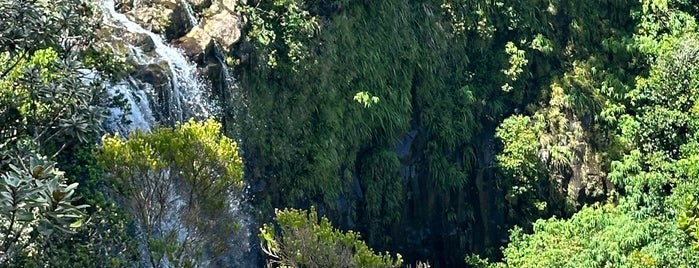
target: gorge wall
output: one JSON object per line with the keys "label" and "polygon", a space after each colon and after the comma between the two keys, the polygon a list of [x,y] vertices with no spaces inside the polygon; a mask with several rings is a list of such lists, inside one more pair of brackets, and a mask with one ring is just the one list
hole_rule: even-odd
{"label": "gorge wall", "polygon": [[[534,219],[556,215],[566,217],[584,204],[603,199],[608,187],[595,149],[604,145],[603,138],[587,134],[596,124],[593,111],[585,115],[568,103],[555,102],[556,96],[564,99],[586,89],[582,83],[595,78],[574,76],[581,68],[578,63],[606,57],[605,49],[597,49],[604,36],[591,34],[591,29],[604,28],[612,35],[629,20],[628,6],[594,17],[585,16],[598,4],[616,8],[614,1],[597,1],[572,8],[569,1],[488,4],[445,1],[262,1],[249,4],[222,0],[196,0],[187,2],[172,0],[132,1],[118,0],[116,8],[147,30],[165,37],[165,42],[181,48],[209,84],[205,90],[215,107],[210,114],[223,119],[227,131],[241,141],[255,215],[260,222],[269,221],[275,208],[314,206],[341,228],[358,230],[374,249],[401,253],[409,260],[428,260],[437,266],[459,266],[470,252],[498,258],[498,248],[507,243],[507,232],[513,225],[530,226]],[[506,167],[502,156],[514,142],[497,133],[505,119],[522,115],[535,117],[526,127],[537,130],[531,144],[530,170]],[[129,56],[135,68],[132,77],[152,84],[158,103],[171,101],[166,89],[173,83],[166,67],[156,62],[143,63]],[[126,34],[124,39],[144,54],[158,48],[152,39],[140,34]],[[114,39],[113,46],[124,55],[134,54],[134,50]],[[166,110],[155,110],[155,120],[177,117]],[[551,26],[535,22],[549,21]]]}

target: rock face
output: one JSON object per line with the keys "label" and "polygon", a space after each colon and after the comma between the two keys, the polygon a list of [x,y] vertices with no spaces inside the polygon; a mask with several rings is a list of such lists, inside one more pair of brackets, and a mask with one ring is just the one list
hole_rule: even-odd
{"label": "rock face", "polygon": [[129,32],[124,32],[123,35],[126,42],[139,48],[145,53],[149,53],[153,51],[155,49],[155,45],[153,39],[148,36],[144,34],[140,34]]}
{"label": "rock face", "polygon": [[[187,51],[187,55],[193,60],[201,64],[210,51],[213,39],[220,45],[224,52],[228,54],[232,53],[231,48],[241,39],[244,20],[242,16],[235,11],[238,4],[246,2],[239,0],[188,0],[184,1],[180,0],[117,0],[116,7],[120,12],[125,13],[128,17],[148,30],[165,36],[167,40],[173,40],[174,44]],[[201,21],[200,25],[193,25],[188,18],[187,10],[182,3],[188,3]]]}
{"label": "rock face", "polygon": [[164,34],[167,40],[171,40],[184,35],[192,26],[188,21],[186,11],[178,0],[143,0],[139,1],[131,0],[120,0],[117,4],[117,9],[121,12],[127,15],[129,19],[139,24],[148,30],[158,34]]}
{"label": "rock face", "polygon": [[227,53],[231,47],[240,40],[242,28],[242,20],[238,15],[232,14],[227,10],[205,19],[203,26],[204,31],[216,40]]}
{"label": "rock face", "polygon": [[197,26],[195,27],[189,32],[184,36],[179,38],[172,42],[177,46],[183,49],[185,53],[191,60],[196,62],[201,65],[205,62],[205,58],[210,55],[212,50],[214,46],[213,40],[209,34],[201,28]]}
{"label": "rock face", "polygon": [[[206,77],[210,81],[209,90],[217,94],[226,95],[226,91],[231,90],[229,84],[225,82],[230,80],[230,75],[226,66],[221,66],[227,57],[238,53],[232,49],[239,49],[237,43],[241,40],[244,21],[243,16],[235,11],[238,5],[245,2],[244,0],[116,0],[115,9],[124,14],[132,21],[149,31],[164,37],[164,41],[182,50],[189,61],[197,63],[197,73]],[[113,32],[119,29],[112,29],[109,35],[113,39],[111,43],[118,54],[125,56],[129,64],[135,67],[135,78],[153,85],[154,92],[158,92],[158,98],[152,101],[166,108],[170,99],[166,90],[171,86],[171,75],[167,66],[161,62],[153,61],[155,50],[154,39],[146,35],[123,32]],[[168,117],[167,111],[156,111],[155,117]]]}
{"label": "rock face", "polygon": [[188,1],[192,7],[196,12],[200,12],[209,7],[212,5],[212,0],[188,0]]}

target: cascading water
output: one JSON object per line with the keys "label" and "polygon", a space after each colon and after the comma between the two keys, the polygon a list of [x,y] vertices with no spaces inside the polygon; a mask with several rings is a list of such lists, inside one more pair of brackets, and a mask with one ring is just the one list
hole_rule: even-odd
{"label": "cascading water", "polygon": [[196,17],[192,7],[191,6],[186,0],[181,0],[180,3],[184,8],[189,21],[192,27],[197,27],[199,24],[198,20]]}
{"label": "cascading water", "polygon": [[[227,107],[230,111],[229,115],[233,118],[231,121],[235,123],[242,119],[243,110],[246,108],[246,103],[240,94],[240,90],[227,65],[225,55],[219,43],[215,42],[214,45],[214,55],[221,66],[222,85],[223,89],[221,93],[221,99],[226,100],[232,100],[236,102],[234,105],[228,105],[231,107]],[[240,138],[240,132],[237,125],[232,127],[235,136]],[[239,143],[240,139],[238,139]]]}
{"label": "cascading water", "polygon": [[114,84],[108,86],[107,91],[110,96],[119,96],[123,98],[128,106],[129,111],[123,111],[118,108],[110,108],[110,116],[107,120],[107,130],[114,133],[118,133],[123,136],[127,136],[127,134],[136,130],[145,131],[149,131],[155,121],[152,112],[146,91],[153,91],[149,84],[140,85],[146,88],[146,90],[141,89],[135,80],[130,76],[127,80]]}
{"label": "cascading water", "polygon": [[[160,119],[160,123],[167,125],[185,120],[190,117],[201,118],[209,117],[213,110],[204,94],[207,85],[198,78],[196,66],[187,60],[182,51],[170,46],[159,36],[147,30],[115,10],[115,0],[103,0],[99,2],[104,12],[104,23],[110,27],[131,33],[145,35],[153,41],[155,55],[144,53],[142,49],[130,44],[124,45],[129,51],[130,59],[137,64],[145,66],[151,64],[161,65],[166,62],[169,75],[168,92],[160,93],[169,96],[162,101],[164,107],[153,107],[168,111]],[[149,131],[153,125],[157,123],[152,111],[153,105],[148,101],[158,99],[152,85],[130,77],[124,81],[110,85],[108,91],[112,96],[121,95],[128,104],[129,110],[112,109],[112,116],[107,123],[109,130],[126,136],[134,130]],[[229,267],[254,267],[257,262],[257,253],[251,249],[252,235],[254,223],[248,211],[245,200],[239,194],[228,193],[228,212],[236,221],[234,225],[238,226],[239,232],[233,235],[226,251],[226,258],[216,263],[198,263],[198,267],[218,266]],[[161,222],[156,228],[161,233],[174,232],[183,244],[188,237],[201,235],[186,226],[182,219],[185,199],[177,190],[168,191],[167,201],[168,205],[161,208],[164,212]],[[225,58],[220,48],[216,45],[216,58],[220,61],[225,91],[236,86],[225,62]],[[182,0],[180,3],[185,9],[192,25],[198,28],[198,21],[187,1]],[[144,241],[140,246],[145,259],[148,249]],[[163,266],[170,267],[169,263],[165,261]],[[121,40],[119,36],[112,38]],[[154,235],[143,233],[144,236]],[[122,117],[128,122],[123,122]]]}
{"label": "cascading water", "polygon": [[153,42],[157,58],[153,58],[151,63],[156,64],[158,60],[166,61],[170,72],[171,80],[171,93],[169,98],[168,113],[168,121],[173,122],[178,121],[182,121],[191,116],[203,118],[210,116],[210,111],[207,104],[208,102],[204,96],[205,88],[205,84],[200,81],[196,74],[197,71],[196,66],[188,61],[181,51],[171,46],[167,45],[161,37],[145,29],[138,24],[130,20],[123,14],[117,12],[114,8],[115,4],[114,0],[103,0],[100,2],[105,14],[104,23],[114,28],[120,28],[132,33],[147,35]]}

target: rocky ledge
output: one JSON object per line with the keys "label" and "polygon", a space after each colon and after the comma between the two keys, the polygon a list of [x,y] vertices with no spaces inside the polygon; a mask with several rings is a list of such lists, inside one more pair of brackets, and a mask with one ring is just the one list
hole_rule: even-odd
{"label": "rocky ledge", "polygon": [[[240,41],[245,20],[236,10],[236,6],[243,1],[231,0],[118,0],[116,8],[138,24],[155,33],[160,34],[177,46],[185,50],[187,54],[191,59],[199,64],[204,64],[207,58],[213,57],[212,48],[215,41],[226,54],[232,53],[231,49]],[[185,5],[189,5],[194,14],[192,14],[199,22],[192,23],[189,18],[188,9]]]}

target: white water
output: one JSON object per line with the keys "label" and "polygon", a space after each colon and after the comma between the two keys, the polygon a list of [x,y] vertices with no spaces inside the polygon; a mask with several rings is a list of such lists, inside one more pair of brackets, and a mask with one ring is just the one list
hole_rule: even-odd
{"label": "white water", "polygon": [[145,34],[153,40],[155,47],[155,52],[159,57],[152,59],[151,63],[156,64],[160,60],[166,61],[171,75],[171,89],[169,109],[169,121],[180,121],[187,120],[189,116],[205,118],[210,116],[207,99],[203,96],[206,88],[204,83],[200,82],[196,72],[196,66],[188,61],[181,51],[165,43],[162,37],[147,30],[138,24],[129,20],[127,16],[117,12],[114,8],[115,4],[114,0],[101,0],[101,6],[105,13],[104,24],[114,28],[121,28],[133,33],[141,34]]}
{"label": "white water", "polygon": [[[226,62],[226,58],[220,45],[216,41],[214,44],[214,54],[216,58],[221,66],[221,75],[223,79],[223,85],[224,91],[222,97],[226,100],[233,100],[235,103],[226,107],[231,111],[232,121],[234,125],[232,129],[235,137],[240,137],[239,122],[244,119],[245,112],[247,105],[245,98],[232,75]],[[242,142],[239,138],[237,141]]]}
{"label": "white water", "polygon": [[[163,38],[145,29],[114,9],[115,0],[101,0],[100,4],[104,12],[104,23],[108,26],[147,36],[153,40],[155,56],[143,52],[141,48],[126,43],[130,59],[140,65],[156,64],[161,66],[165,62],[170,73],[169,94],[167,117],[160,120],[165,124],[186,120],[190,117],[205,118],[211,116],[212,110],[204,93],[207,87],[196,75],[197,70],[195,65],[187,60],[181,51],[166,44]],[[129,105],[126,111],[115,108],[111,110],[112,115],[107,121],[108,130],[119,133],[126,137],[131,132],[137,130],[148,131],[156,124],[149,100],[155,100],[157,95],[152,85],[131,78],[109,86],[109,95],[122,95]],[[225,259],[219,259],[217,264],[206,262],[197,264],[197,267],[217,266],[222,267],[255,267],[257,253],[251,250],[253,219],[247,211],[245,202],[240,193],[229,193],[227,198],[228,202],[228,213],[234,221],[225,223],[240,225],[240,231],[231,236]],[[187,199],[181,194],[187,190],[176,187],[168,191],[166,205],[161,207],[164,213],[155,227],[156,233],[142,234],[144,239],[148,236],[175,232],[180,243],[185,243],[189,239],[195,238],[199,235],[185,224],[183,220]],[[222,52],[217,47],[216,56],[221,63],[226,92],[236,86],[227,66]],[[187,1],[181,0],[193,27],[198,27],[198,21]],[[144,240],[140,246],[145,264],[148,250]],[[171,266],[167,260],[162,260],[164,268]],[[125,117],[129,122],[125,124],[119,120]]]}
{"label": "white water", "polygon": [[188,0],[181,0],[180,3],[185,9],[188,19],[192,27],[196,27],[199,26],[199,22],[195,15],[195,14],[191,6],[187,1]]}
{"label": "white water", "polygon": [[[147,93],[143,89],[139,88],[138,84],[133,78],[129,77],[129,79],[113,85],[108,85],[107,91],[109,95],[113,97],[119,95],[123,96],[128,105],[128,111],[123,111],[118,108],[110,108],[110,116],[107,120],[107,129],[111,132],[118,133],[122,136],[126,136],[131,132],[138,130],[146,132],[150,130],[155,121],[150,106]],[[152,90],[149,84],[142,84],[143,87]],[[128,124],[122,124],[121,118],[128,120]]]}

